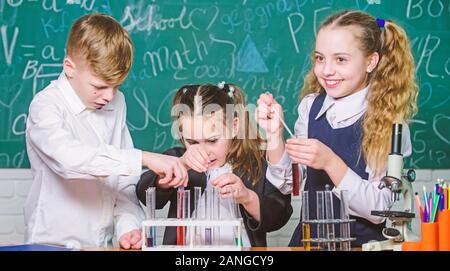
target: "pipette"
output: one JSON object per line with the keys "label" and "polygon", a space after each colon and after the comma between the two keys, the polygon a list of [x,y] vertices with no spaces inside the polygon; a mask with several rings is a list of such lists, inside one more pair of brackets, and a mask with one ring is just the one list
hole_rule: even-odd
{"label": "pipette", "polygon": [[278,118],[286,130],[287,130],[291,137],[295,138],[294,134],[292,132],[284,121],[280,116],[277,111],[273,108],[271,108],[271,113],[275,114],[277,118]]}
{"label": "pipette", "polygon": [[[293,163],[292,166],[292,170],[293,176],[292,174],[293,180],[293,194],[294,196],[298,196],[299,194],[299,178],[300,180],[299,172],[298,163]],[[296,138],[296,137],[291,131],[287,125],[274,108],[272,108],[271,111],[272,113],[276,115],[276,116],[280,121],[291,136],[292,138]]]}

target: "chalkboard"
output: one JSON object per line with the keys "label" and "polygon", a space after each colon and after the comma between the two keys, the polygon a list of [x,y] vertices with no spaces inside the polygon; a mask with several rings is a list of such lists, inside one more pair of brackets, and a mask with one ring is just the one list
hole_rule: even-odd
{"label": "chalkboard", "polygon": [[48,0],[0,0],[0,168],[20,168],[29,167],[25,145],[25,127],[29,104],[33,96],[59,75],[65,51],[65,44],[71,24],[81,15],[96,12],[100,12],[112,15],[130,32],[135,48],[134,64],[129,76],[121,89],[126,97],[128,108],[128,125],[136,146],[145,150],[162,151],[176,143],[171,136],[170,104],[175,90],[181,85],[189,83],[217,83],[222,80],[240,85],[247,92],[249,102],[255,102],[260,93],[267,91],[273,92],[286,110],[287,123],[292,127],[297,117],[298,94],[310,65],[309,56],[313,47],[316,30],[321,21],[333,12],[349,9],[364,10],[377,17],[395,20],[405,28],[410,38],[417,67],[417,75],[421,89],[419,97],[419,113],[415,117],[411,126],[414,155],[406,161],[406,166],[418,168],[450,168],[450,0],[343,0],[339,1],[299,0],[276,0],[270,1],[248,0],[211,1],[193,0],[142,1]]}

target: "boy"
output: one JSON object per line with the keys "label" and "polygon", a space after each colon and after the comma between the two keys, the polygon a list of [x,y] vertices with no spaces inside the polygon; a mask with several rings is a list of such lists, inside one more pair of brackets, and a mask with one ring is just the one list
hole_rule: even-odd
{"label": "boy", "polygon": [[27,150],[34,180],[25,205],[26,243],[43,243],[68,246],[101,247],[111,246],[115,233],[121,247],[139,249],[141,246],[140,223],[144,215],[135,196],[135,185],[141,173],[142,165],[155,170],[168,182],[187,181],[187,173],[181,162],[173,157],[141,151],[133,148],[132,140],[126,124],[126,107],[123,94],[117,89],[125,79],[131,67],[133,56],[133,48],[129,35],[116,20],[109,16],[101,14],[91,14],[79,18],[72,27],[67,43],[67,54],[63,63],[63,71],[58,78],[42,91],[36,95],[30,105],[27,123],[26,138]]}

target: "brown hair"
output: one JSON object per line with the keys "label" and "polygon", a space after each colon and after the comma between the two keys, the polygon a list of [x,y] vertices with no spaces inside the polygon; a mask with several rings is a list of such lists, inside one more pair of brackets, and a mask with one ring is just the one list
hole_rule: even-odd
{"label": "brown hair", "polygon": [[[341,27],[354,26],[360,30],[353,34],[359,42],[360,49],[368,56],[377,51],[380,57],[377,67],[367,76],[371,86],[368,95],[368,108],[364,118],[363,128],[362,151],[368,164],[375,170],[376,174],[380,174],[386,163],[390,147],[390,140],[392,124],[396,122],[404,122],[412,117],[417,111],[417,104],[418,88],[415,78],[415,66],[406,32],[400,26],[389,20],[385,21],[383,31],[378,25],[377,20],[364,12],[356,11],[344,11],[328,17],[321,25],[319,30],[328,27]],[[310,93],[320,93],[325,92],[314,75],[313,66],[305,78],[304,84],[301,90],[301,98]]]}
{"label": "brown hair", "polygon": [[133,48],[131,40],[126,30],[112,17],[104,14],[91,14],[80,17],[74,24],[71,29],[67,43],[67,55],[76,59],[80,59],[87,62],[88,66],[95,76],[99,77],[106,82],[112,84],[120,83],[124,81],[131,67],[133,58]]}
{"label": "brown hair", "polygon": [[[253,119],[249,117],[249,112],[245,109],[246,103],[244,95],[241,89],[232,84],[226,84],[221,88],[215,85],[208,84],[204,85],[190,85],[181,87],[177,92],[173,101],[173,107],[177,105],[184,105],[188,107],[192,117],[195,109],[195,97],[200,95],[202,103],[201,107],[203,114],[208,105],[218,105],[224,114],[223,122],[228,128],[232,127],[234,117],[239,117],[239,126],[238,135],[232,139],[231,147],[226,159],[232,166],[232,168],[243,181],[250,180],[253,186],[263,177],[263,168],[262,155],[265,155],[260,149],[262,141]],[[183,112],[173,115],[174,121],[178,121]],[[226,112],[232,108],[235,112]],[[181,126],[177,132],[181,132]]]}

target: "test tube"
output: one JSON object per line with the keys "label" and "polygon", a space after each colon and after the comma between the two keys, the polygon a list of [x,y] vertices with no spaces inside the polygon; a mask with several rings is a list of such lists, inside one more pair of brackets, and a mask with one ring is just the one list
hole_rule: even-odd
{"label": "test tube", "polygon": [[[333,202],[333,198],[332,191],[328,190],[324,192],[325,198],[325,217],[327,221],[326,226],[326,234],[328,241],[332,239],[335,239],[335,232],[334,230],[335,228],[333,223],[331,223],[334,218]],[[334,251],[336,250],[336,246],[335,242],[328,242],[328,250],[330,251]]]}
{"label": "test tube", "polygon": [[298,196],[299,194],[299,177],[299,167],[298,163],[292,163],[292,168],[293,186],[293,196]]}
{"label": "test tube", "polygon": [[193,214],[193,218],[196,219],[201,219],[202,217],[201,210],[201,206],[200,202],[202,193],[201,188],[202,187],[194,187],[194,206],[195,210]]}
{"label": "test tube", "polygon": [[[220,191],[219,189],[214,187],[213,190],[213,198],[212,196],[213,203],[212,214],[213,220],[220,220]],[[215,226],[214,228],[213,226],[213,237],[212,244],[217,245],[221,244],[220,243],[220,228],[219,226]]]}
{"label": "test tube", "polygon": [[[201,187],[194,187],[194,205],[195,210],[193,214],[193,218],[197,220],[202,219],[203,217],[201,200],[202,190],[201,192]],[[194,226],[194,236],[193,238],[191,233],[191,246],[193,246],[201,242],[201,228],[200,226],[196,226],[195,228]]]}
{"label": "test tube", "polygon": [[[189,219],[190,217],[190,190],[184,190],[183,193],[182,215],[182,218],[185,219]],[[182,233],[183,241],[183,245],[185,245],[186,241],[186,236],[187,228],[186,226],[182,226]],[[192,231],[192,229],[189,230]]]}
{"label": "test tube", "polygon": [[308,191],[303,191],[302,194],[302,239],[308,241],[303,241],[305,251],[309,251],[311,250],[310,233],[309,211],[309,202]]}
{"label": "test tube", "polygon": [[[184,192],[184,188],[183,186],[179,186],[177,190],[177,219],[182,219],[183,217],[183,206],[184,200],[183,202]],[[184,240],[185,235],[183,233],[184,231],[183,226],[177,226],[177,245],[180,246],[184,246],[185,242],[185,238]]]}
{"label": "test tube", "polygon": [[234,192],[232,188],[228,187],[224,188],[222,188],[221,191],[224,191],[227,196],[227,198],[221,198],[220,201],[226,205],[228,210],[229,210],[231,218],[233,219],[236,218],[235,202],[234,196]]}
{"label": "test tube", "polygon": [[[213,200],[212,202],[213,192],[213,188],[208,186],[205,190],[204,204],[205,208],[205,217],[208,221],[212,219],[212,206]],[[206,228],[205,226],[205,245],[212,245],[212,231],[211,227],[207,226]]]}
{"label": "test tube", "polygon": [[[238,212],[239,212],[237,204],[235,198],[235,190],[232,190],[234,189],[228,187],[227,190],[227,192],[230,197],[226,199],[226,200],[228,204],[228,209],[230,210],[231,218],[234,219],[238,219],[240,215]],[[237,246],[241,240],[240,236],[238,236],[237,230],[233,225],[233,238],[234,242],[231,244]]]}
{"label": "test tube", "polygon": [[[202,218],[202,211],[201,213],[202,204],[200,204],[200,200],[202,196],[202,188],[198,186],[194,187],[194,206],[193,219],[198,220]],[[189,231],[191,232],[190,236],[191,246],[193,246],[197,244],[200,244],[201,240],[201,237],[200,226],[195,226],[193,231]]]}
{"label": "test tube", "polygon": [[190,190],[184,190],[183,192],[183,196],[182,213],[182,218],[185,219],[189,219],[190,217]]}
{"label": "test tube", "polygon": [[[316,191],[317,214],[317,220],[321,221],[323,222],[325,218],[324,209],[324,192],[322,191]],[[324,226],[326,226],[322,223],[318,223],[317,226],[317,238],[324,240],[325,238],[325,231]],[[319,242],[318,244],[319,248],[320,249],[324,249],[324,243]]]}
{"label": "test tube", "polygon": [[[300,188],[300,184],[299,165],[298,163],[292,163],[292,169],[293,187],[293,196],[298,196],[299,194]],[[298,137],[294,135],[293,138],[297,138]]]}
{"label": "test tube", "polygon": [[[341,219],[348,222],[342,222],[340,228],[341,234],[341,238],[347,239],[350,238],[350,225],[348,221],[349,217],[348,196],[348,191],[346,190],[341,190],[340,195],[340,211]],[[341,250],[346,251],[350,251],[351,249],[351,242],[349,241],[345,241],[341,242]]]}
{"label": "test tube", "polygon": [[[156,202],[155,197],[155,187],[149,187],[146,191],[146,200],[147,220],[151,220],[155,219],[155,206]],[[156,228],[155,226],[151,226],[148,230],[149,230],[148,235],[146,238],[146,241],[147,247],[154,247],[156,244]]]}

